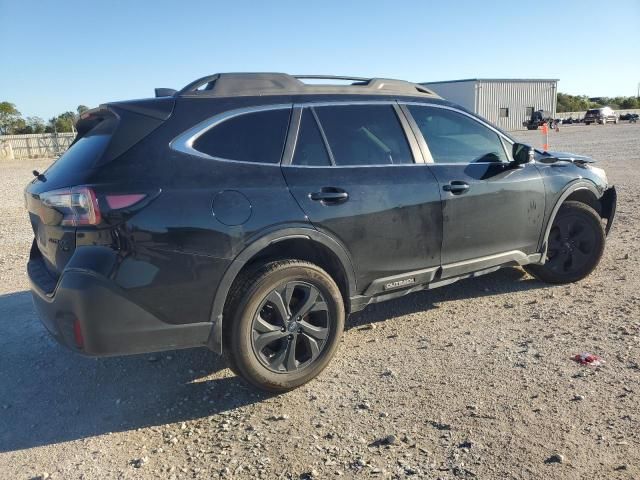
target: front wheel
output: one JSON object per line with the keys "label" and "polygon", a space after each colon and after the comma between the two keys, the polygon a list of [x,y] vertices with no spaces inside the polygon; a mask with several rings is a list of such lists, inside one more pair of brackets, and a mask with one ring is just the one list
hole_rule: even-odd
{"label": "front wheel", "polygon": [[340,290],[332,278],[318,266],[308,262],[296,260],[287,260],[268,263],[247,276],[233,291],[225,318],[230,318],[223,328],[224,342],[224,353],[232,370],[258,388],[273,392],[281,392],[293,389],[313,379],[326,367],[336,351],[344,328],[345,312]]}
{"label": "front wheel", "polygon": [[563,204],[557,214],[549,234],[546,263],[542,265],[528,265],[524,267],[527,272],[544,282],[558,284],[575,282],[587,276],[596,268],[603,254],[606,236],[601,219],[597,212],[589,206],[579,202],[568,201]]}

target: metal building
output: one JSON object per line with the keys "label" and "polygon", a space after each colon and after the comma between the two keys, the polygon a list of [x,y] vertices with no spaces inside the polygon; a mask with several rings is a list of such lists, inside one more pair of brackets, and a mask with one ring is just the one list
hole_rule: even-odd
{"label": "metal building", "polygon": [[530,118],[532,111],[543,110],[550,112],[555,119],[557,100],[557,79],[467,79],[463,80],[432,82],[425,82],[421,84],[433,90],[442,97],[460,105],[471,111],[480,115],[505,130],[515,130],[524,129],[523,122]]}

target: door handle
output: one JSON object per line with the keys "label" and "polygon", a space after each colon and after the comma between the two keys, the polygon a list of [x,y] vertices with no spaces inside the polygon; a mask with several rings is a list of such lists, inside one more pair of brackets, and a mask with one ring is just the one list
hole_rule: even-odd
{"label": "door handle", "polygon": [[465,192],[470,188],[469,184],[463,181],[453,181],[443,186],[443,190],[450,192],[453,194],[461,194]]}
{"label": "door handle", "polygon": [[341,189],[333,187],[324,187],[318,192],[313,192],[309,194],[309,198],[314,201],[319,201],[323,204],[336,204],[341,203],[347,200],[349,196],[347,192]]}

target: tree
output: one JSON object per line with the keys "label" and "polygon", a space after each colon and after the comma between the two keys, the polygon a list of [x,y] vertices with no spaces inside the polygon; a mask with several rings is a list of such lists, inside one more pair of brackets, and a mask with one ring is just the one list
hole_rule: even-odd
{"label": "tree", "polygon": [[78,105],[77,110],[78,115],[83,115],[81,114],[88,110],[90,109],[87,106],[83,105]]}
{"label": "tree", "polygon": [[52,132],[63,133],[68,132],[72,132],[74,124],[76,119],[76,115],[72,112],[68,111],[50,119],[49,124],[50,128],[46,129]]}
{"label": "tree", "polygon": [[21,119],[21,113],[17,110],[16,106],[12,103],[4,101],[5,102],[0,102],[0,134],[8,134],[12,133],[14,124]]}
{"label": "tree", "polygon": [[557,93],[557,112],[578,112],[605,106],[609,106],[615,109],[627,109],[640,108],[640,101],[635,97],[593,97],[590,99],[586,96],[577,96],[561,93]]}

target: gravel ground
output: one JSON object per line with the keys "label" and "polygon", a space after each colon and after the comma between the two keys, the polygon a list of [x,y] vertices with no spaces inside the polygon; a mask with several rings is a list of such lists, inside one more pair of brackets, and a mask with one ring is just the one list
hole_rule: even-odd
{"label": "gravel ground", "polygon": [[[623,124],[602,127],[570,126],[550,135],[551,148],[593,155],[600,162],[619,191],[618,215],[601,265],[588,279],[574,285],[550,287],[514,268],[371,307],[350,318],[338,356],[317,380],[293,392],[275,397],[254,392],[233,376],[218,357],[202,349],[108,359],[89,359],[70,353],[50,339],[33,311],[24,268],[32,236],[20,193],[34,169],[46,166],[46,160],[1,164],[0,225],[0,478],[138,478],[406,478],[640,478],[640,131],[640,126]],[[603,356],[607,365],[598,368],[580,367],[570,357],[584,350]],[[516,137],[538,146],[543,143],[540,132],[520,132]]]}

